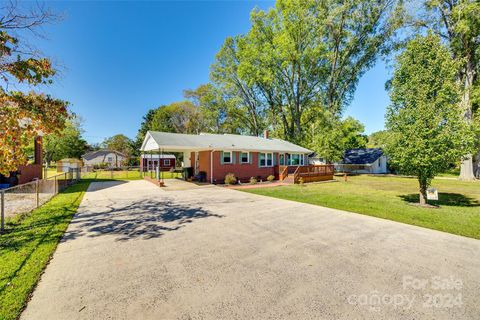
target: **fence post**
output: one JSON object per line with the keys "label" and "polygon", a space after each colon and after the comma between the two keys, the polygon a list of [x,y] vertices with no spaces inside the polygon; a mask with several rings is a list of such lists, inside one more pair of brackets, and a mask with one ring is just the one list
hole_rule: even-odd
{"label": "fence post", "polygon": [[39,206],[39,180],[35,180],[35,184],[36,200],[36,208],[40,207]]}
{"label": "fence post", "polygon": [[54,194],[55,196],[58,192],[57,177],[56,175],[54,178]]}
{"label": "fence post", "polygon": [[5,196],[4,198],[5,191],[1,191],[1,200],[0,198],[1,206],[1,216],[0,218],[1,222],[0,229],[0,233],[2,233],[4,232],[4,228],[5,210],[4,202],[5,200]]}

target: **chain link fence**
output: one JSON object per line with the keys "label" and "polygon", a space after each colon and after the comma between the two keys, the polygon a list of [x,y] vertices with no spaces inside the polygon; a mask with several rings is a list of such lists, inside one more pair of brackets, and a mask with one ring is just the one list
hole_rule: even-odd
{"label": "chain link fence", "polygon": [[139,166],[124,166],[126,167],[95,169],[90,167],[86,167],[82,168],[82,179],[101,180],[128,180],[143,179],[143,174],[141,171]]}
{"label": "chain link fence", "polygon": [[4,189],[0,189],[0,206],[1,210],[0,223],[0,232],[4,232],[8,221],[13,218],[29,212],[39,207],[61,191],[72,184],[80,180],[81,176],[80,170],[76,169],[71,169],[69,172],[61,173],[42,180],[37,180],[24,184],[11,187]]}

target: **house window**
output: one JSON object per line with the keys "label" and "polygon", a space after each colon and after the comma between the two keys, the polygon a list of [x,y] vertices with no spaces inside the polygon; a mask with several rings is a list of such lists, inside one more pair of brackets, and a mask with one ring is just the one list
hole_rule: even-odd
{"label": "house window", "polygon": [[265,153],[259,153],[259,166],[262,167],[266,166],[266,157]]}
{"label": "house window", "polygon": [[113,157],[108,157],[107,160],[107,162],[113,162]]}
{"label": "house window", "polygon": [[285,163],[285,156],[284,154],[280,154],[279,157],[279,163],[280,165],[284,165]]}
{"label": "house window", "polygon": [[291,165],[299,165],[300,163],[300,155],[298,154],[292,154],[291,157]]}
{"label": "house window", "polygon": [[243,165],[245,163],[249,163],[249,152],[241,152],[240,157],[240,161]]}
{"label": "house window", "polygon": [[269,167],[273,166],[273,153],[259,153],[259,166],[262,167]]}
{"label": "house window", "polygon": [[232,152],[230,151],[223,151],[222,155],[223,163],[232,163]]}
{"label": "house window", "polygon": [[267,153],[267,166],[273,166],[273,154],[271,153]]}
{"label": "house window", "polygon": [[164,166],[170,166],[170,159],[165,159],[164,162]]}

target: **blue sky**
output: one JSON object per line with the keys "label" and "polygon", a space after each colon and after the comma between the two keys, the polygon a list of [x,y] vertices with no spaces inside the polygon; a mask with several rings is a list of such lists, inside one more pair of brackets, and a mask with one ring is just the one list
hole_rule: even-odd
{"label": "blue sky", "polygon": [[[54,84],[46,90],[55,96],[71,102],[73,111],[82,116],[84,120],[85,137],[90,143],[100,142],[105,138],[118,133],[134,138],[143,116],[149,108],[183,99],[183,89],[194,88],[208,81],[210,65],[226,37],[246,32],[249,28],[249,13],[256,6],[264,9],[273,6],[274,2],[258,1],[194,1],[190,2],[47,2],[53,9],[64,14],[64,20],[57,24],[44,28],[48,40],[39,42],[38,47],[61,67],[61,72]],[[367,133],[383,129],[385,108],[388,104],[388,96],[384,89],[384,85],[389,76],[384,64],[380,62],[361,79],[353,103],[346,111],[346,115],[351,115],[365,124]]]}

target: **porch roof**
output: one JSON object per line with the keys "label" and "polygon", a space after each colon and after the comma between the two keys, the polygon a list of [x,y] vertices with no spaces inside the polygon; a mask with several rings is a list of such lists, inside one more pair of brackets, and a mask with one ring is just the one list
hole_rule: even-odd
{"label": "porch roof", "polygon": [[197,151],[212,150],[256,151],[261,152],[276,152],[299,153],[312,153],[312,151],[294,144],[280,139],[259,137],[242,135],[226,134],[212,134],[202,133],[198,135],[148,131],[141,148],[141,151],[156,151],[161,149],[167,152]]}

